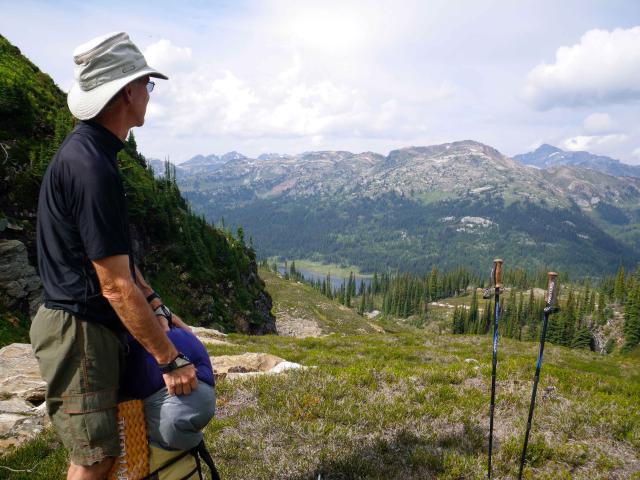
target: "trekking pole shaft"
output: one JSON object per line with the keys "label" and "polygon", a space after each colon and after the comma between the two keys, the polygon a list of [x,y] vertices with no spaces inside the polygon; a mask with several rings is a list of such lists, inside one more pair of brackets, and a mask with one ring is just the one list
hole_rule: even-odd
{"label": "trekking pole shaft", "polygon": [[488,478],[491,479],[492,473],[492,460],[493,438],[494,411],[495,405],[496,376],[497,362],[497,350],[498,328],[498,320],[500,311],[499,294],[499,288],[496,286],[494,322],[493,331],[493,344],[492,367],[491,393],[490,406],[489,444],[488,451]]}
{"label": "trekking pole shaft", "polygon": [[549,313],[545,312],[538,356],[530,404],[527,423],[523,448],[521,456],[518,479],[521,479],[525,461],[526,461],[526,453],[528,445],[529,436],[532,424],[533,414],[534,411],[538,384],[540,375],[542,359],[544,351],[544,345],[548,322]]}
{"label": "trekking pole shaft", "polygon": [[556,284],[557,274],[554,272],[549,272],[548,277],[548,285],[546,295],[546,306],[544,310],[544,316],[539,349],[530,405],[526,428],[524,443],[521,458],[518,477],[519,480],[521,479],[526,458],[526,453],[528,445],[529,436],[532,424],[533,415],[542,362],[549,317],[553,310],[554,305],[556,301],[557,291]]}
{"label": "trekking pole shaft", "polygon": [[492,282],[495,286],[495,296],[494,298],[495,306],[493,328],[492,373],[491,389],[490,408],[489,435],[488,458],[488,478],[491,479],[492,473],[492,460],[493,438],[493,430],[494,416],[497,358],[498,323],[500,314],[500,302],[499,298],[500,294],[501,272],[502,260],[495,259],[491,277]]}

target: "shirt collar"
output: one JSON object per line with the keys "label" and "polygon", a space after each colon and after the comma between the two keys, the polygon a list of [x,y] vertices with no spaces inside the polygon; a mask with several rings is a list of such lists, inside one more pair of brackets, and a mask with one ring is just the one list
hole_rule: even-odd
{"label": "shirt collar", "polygon": [[104,147],[109,154],[115,155],[124,148],[124,143],[112,132],[102,125],[94,121],[88,120],[80,121],[76,128],[80,131],[89,135],[93,138],[97,140],[100,145]]}

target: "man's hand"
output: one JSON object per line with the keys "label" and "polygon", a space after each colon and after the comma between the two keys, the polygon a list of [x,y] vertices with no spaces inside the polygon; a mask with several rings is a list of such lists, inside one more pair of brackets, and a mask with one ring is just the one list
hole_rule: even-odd
{"label": "man's hand", "polygon": [[188,395],[197,388],[196,368],[192,365],[186,365],[163,375],[163,378],[168,390],[169,395]]}

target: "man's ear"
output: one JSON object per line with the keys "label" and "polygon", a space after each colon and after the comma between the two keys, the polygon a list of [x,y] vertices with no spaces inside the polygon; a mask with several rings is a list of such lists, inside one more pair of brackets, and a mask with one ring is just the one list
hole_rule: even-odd
{"label": "man's ear", "polygon": [[126,85],[125,86],[121,91],[121,94],[124,101],[126,105],[132,103],[133,89],[131,83]]}

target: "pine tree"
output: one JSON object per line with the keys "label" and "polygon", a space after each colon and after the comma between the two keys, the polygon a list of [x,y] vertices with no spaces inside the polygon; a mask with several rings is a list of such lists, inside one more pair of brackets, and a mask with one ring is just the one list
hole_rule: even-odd
{"label": "pine tree", "polygon": [[551,315],[548,320],[547,335],[547,340],[551,343],[558,344],[562,344],[562,323],[559,315]]}
{"label": "pine tree", "polygon": [[465,333],[464,328],[466,320],[466,311],[464,308],[456,306],[454,310],[453,315],[453,326],[452,330],[454,334],[460,334]]}
{"label": "pine tree", "polygon": [[625,304],[624,323],[623,332],[625,339],[624,349],[628,350],[640,344],[640,286],[636,283],[628,294]]}
{"label": "pine tree", "polygon": [[484,308],[481,322],[479,324],[478,331],[475,333],[481,334],[485,334],[490,331],[493,319],[493,306],[490,300],[486,302]]}
{"label": "pine tree", "polygon": [[362,314],[361,315],[365,313],[367,303],[366,300],[366,292],[363,292],[361,296],[360,307],[359,305],[358,313]]}
{"label": "pine tree", "polygon": [[570,290],[568,295],[566,304],[559,315],[561,328],[560,337],[558,343],[565,346],[571,346],[571,344],[575,331],[577,308],[573,291]]}
{"label": "pine tree", "polygon": [[429,279],[429,294],[430,302],[439,298],[438,293],[438,272],[437,268],[433,265]]}
{"label": "pine tree", "polygon": [[606,320],[605,315],[605,304],[606,302],[605,297],[606,299],[605,295],[601,290],[598,294],[598,298],[596,310],[596,317],[599,324],[604,324]]}
{"label": "pine tree", "polygon": [[614,286],[613,295],[613,300],[616,302],[621,303],[624,301],[626,293],[625,276],[624,268],[621,264],[616,275]]}
{"label": "pine tree", "polygon": [[575,332],[574,336],[571,343],[571,347],[575,348],[579,348],[590,349],[592,341],[592,336],[590,331],[586,324],[581,324]]}
{"label": "pine tree", "polygon": [[478,306],[477,289],[474,287],[471,302],[467,317],[467,327],[466,332],[475,333],[478,328]]}

